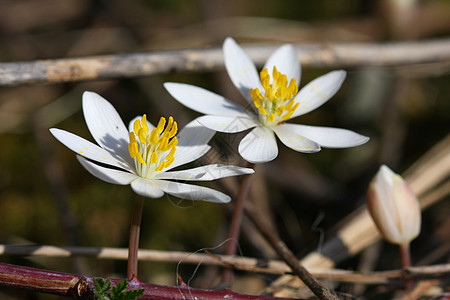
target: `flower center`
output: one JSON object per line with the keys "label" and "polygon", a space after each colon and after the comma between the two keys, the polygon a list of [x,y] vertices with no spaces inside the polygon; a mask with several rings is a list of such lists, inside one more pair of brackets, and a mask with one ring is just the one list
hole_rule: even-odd
{"label": "flower center", "polygon": [[178,131],[177,124],[170,116],[166,127],[166,119],[162,116],[157,126],[150,132],[147,124],[146,115],[144,114],[142,118],[135,121],[133,128],[134,131],[130,132],[129,136],[130,142],[128,146],[130,155],[134,160],[137,172],[139,176],[150,179],[154,177],[155,173],[164,169],[171,165],[174,160],[174,155],[178,141],[175,135]]}
{"label": "flower center", "polygon": [[293,97],[298,93],[298,86],[295,78],[290,81],[289,86],[287,80],[287,76],[277,71],[276,67],[274,65],[273,72],[273,81],[270,85],[270,77],[267,68],[263,69],[260,74],[261,83],[264,89],[264,94],[263,96],[258,88],[251,89],[250,94],[253,100],[254,105],[259,111],[259,116],[260,120],[265,126],[270,127],[283,122],[290,118],[299,105],[299,103],[294,105],[294,101]]}

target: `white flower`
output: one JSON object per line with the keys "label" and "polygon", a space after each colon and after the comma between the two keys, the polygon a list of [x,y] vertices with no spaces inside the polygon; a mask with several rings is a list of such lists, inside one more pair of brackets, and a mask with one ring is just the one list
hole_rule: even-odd
{"label": "white flower", "polygon": [[231,38],[226,38],[223,47],[226,68],[233,83],[252,107],[250,111],[221,96],[198,87],[179,83],[164,83],[165,87],[173,97],[186,106],[206,115],[199,118],[199,122],[206,127],[220,132],[233,133],[255,128],[241,140],[238,150],[243,158],[252,163],[260,163],[273,160],[279,154],[274,133],[278,136],[282,143],[298,152],[315,152],[320,151],[321,147],[338,148],[358,146],[367,142],[368,138],[351,131],[343,129],[292,124],[286,124],[285,121],[310,112],[325,103],[337,92],[346,76],[346,71],[333,71],[314,80],[298,91],[298,84],[300,80],[300,67],[295,49],[290,45],[283,45],[270,56],[259,77],[255,66],[238,44]]}
{"label": "white flower", "polygon": [[132,189],[139,195],[154,198],[160,198],[165,193],[185,199],[210,201],[215,202],[230,202],[230,197],[222,193],[209,188],[177,182],[172,180],[190,181],[207,181],[230,176],[254,173],[252,169],[234,166],[216,165],[208,165],[186,170],[167,172],[174,168],[193,161],[205,154],[211,148],[206,144],[215,132],[202,126],[195,120],[186,125],[176,138],[177,124],[171,116],[166,124],[165,119],[161,118],[159,124],[155,127],[146,120],[146,115],[138,117],[131,121],[128,130],[115,109],[109,102],[94,92],[84,92],[83,97],[83,111],[88,128],[99,146],[69,132],[54,128],[50,129],[51,133],[62,143],[73,151],[79,154],[77,157],[81,164],[93,175],[107,182],[122,185],[131,184]]}
{"label": "white flower", "polygon": [[382,165],[374,178],[371,182],[367,194],[367,206],[372,217],[377,227],[384,238],[392,243],[399,244],[407,244],[412,240],[417,237],[420,231],[421,221],[421,212],[419,202],[416,196],[409,186],[400,175],[396,174],[386,166]]}

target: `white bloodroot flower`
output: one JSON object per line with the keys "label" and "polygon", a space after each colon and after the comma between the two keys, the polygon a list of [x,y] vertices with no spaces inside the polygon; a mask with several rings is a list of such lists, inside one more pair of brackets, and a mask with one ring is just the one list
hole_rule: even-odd
{"label": "white bloodroot flower", "polygon": [[338,148],[358,146],[367,142],[369,138],[348,130],[335,128],[288,124],[284,122],[309,112],[324,104],[337,92],[346,76],[346,71],[333,71],[314,80],[298,91],[298,85],[300,81],[300,67],[297,54],[292,45],[284,45],[277,49],[269,58],[259,76],[256,67],[238,44],[231,38],[227,38],[223,46],[225,65],[231,80],[252,107],[250,111],[221,96],[196,86],[178,83],[165,83],[164,86],[173,97],[186,106],[206,115],[199,118],[199,122],[206,127],[220,132],[234,133],[254,128],[251,132],[244,137],[240,143],[238,150],[242,157],[251,163],[261,163],[270,161],[276,158],[278,154],[278,149],[274,133],[278,136],[282,143],[296,151],[303,152],[315,152],[320,151],[321,147]]}
{"label": "white bloodroot flower", "polygon": [[400,175],[396,174],[383,164],[374,178],[371,182],[367,194],[367,206],[372,217],[377,227],[384,238],[390,242],[396,244],[403,245],[407,244],[419,235],[421,224],[421,212],[419,202],[416,196],[409,186]]}
{"label": "white bloodroot flower", "polygon": [[176,121],[171,117],[167,121],[162,117],[156,127],[148,122],[145,115],[138,117],[131,121],[128,130],[117,112],[109,102],[94,92],[84,92],[83,97],[83,111],[88,128],[96,142],[99,146],[69,132],[54,128],[50,129],[51,133],[62,143],[77,154],[78,160],[91,174],[106,182],[122,185],[130,184],[134,192],[145,197],[158,198],[166,193],[184,199],[226,203],[230,201],[230,197],[220,192],[210,188],[182,183],[176,181],[208,181],[224,177],[254,173],[253,169],[234,166],[213,164],[186,170],[168,172],[174,168],[192,162],[206,153],[211,148],[206,143],[215,135],[213,131],[202,126],[195,120],[191,122],[176,136],[178,130]]}

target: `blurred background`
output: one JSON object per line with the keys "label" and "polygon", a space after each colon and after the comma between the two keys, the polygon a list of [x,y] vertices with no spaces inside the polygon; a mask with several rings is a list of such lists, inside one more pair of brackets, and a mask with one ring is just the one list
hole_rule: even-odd
{"label": "blurred background", "polygon": [[[164,50],[220,47],[228,35],[242,45],[265,43],[320,43],[389,42],[446,38],[450,33],[450,0],[337,1],[333,0],[304,1],[208,0],[191,1],[169,0],[96,1],[82,0],[0,0],[0,61],[5,62]],[[92,140],[81,111],[81,95],[85,89],[99,93],[114,105],[127,125],[134,116],[146,113],[153,124],[162,116],[173,116],[181,128],[198,114],[175,102],[162,86],[165,81],[183,82],[203,87],[243,104],[243,100],[224,70],[212,72],[183,73],[135,78],[71,83],[0,87],[0,244],[31,244],[64,246],[127,247],[130,218],[134,197],[130,187],[111,185],[91,176],[77,161],[74,154],[50,135],[48,128],[58,127]],[[336,224],[363,203],[368,183],[383,162],[398,173],[404,172],[428,150],[448,135],[450,107],[449,63],[415,67],[413,72],[400,72],[394,67],[359,66],[346,69],[348,76],[339,92],[326,104],[315,111],[292,121],[296,123],[347,128],[370,137],[370,142],[360,147],[345,149],[325,149],[315,154],[297,153],[280,145],[279,157],[271,163],[257,166],[250,194],[250,198],[293,251],[301,256],[318,248],[325,233],[331,235]],[[218,246],[226,239],[232,204],[224,205],[183,201],[165,196],[161,199],[146,199],[140,245],[145,249],[191,251]],[[449,261],[450,208],[448,198],[424,211],[422,234],[413,244],[413,264],[426,259],[428,264]],[[126,277],[126,261],[1,256],[0,261],[29,266],[96,276]],[[240,136],[217,134],[211,143],[213,149],[195,165],[216,162],[246,165],[236,152]],[[242,256],[276,258],[275,254],[245,217],[240,242]],[[176,279],[176,264],[141,262],[139,271],[142,282],[174,284]],[[220,268],[203,267],[194,273],[194,266],[182,264],[179,271],[186,282],[192,277],[191,286],[212,289],[220,280]],[[249,293],[258,293],[276,277],[238,272],[233,289]],[[372,267],[375,271],[398,268],[396,248],[386,243],[377,243],[378,255]],[[48,299],[56,297],[0,288],[1,299]],[[239,177],[214,182],[208,185],[233,196],[237,191]],[[300,88],[313,79],[330,71],[326,68],[303,67]],[[357,270],[362,256],[356,256],[338,267]],[[364,291],[364,298],[375,300],[381,291],[374,288]],[[335,289],[353,294],[352,285],[341,285]],[[444,249],[439,255],[427,256],[432,249]]]}

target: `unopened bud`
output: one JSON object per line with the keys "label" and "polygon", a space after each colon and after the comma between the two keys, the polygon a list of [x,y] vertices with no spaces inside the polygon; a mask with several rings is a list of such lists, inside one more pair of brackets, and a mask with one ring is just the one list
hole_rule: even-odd
{"label": "unopened bud", "polygon": [[421,223],[421,215],[420,206],[417,198],[409,186],[400,175],[393,173],[387,166],[382,165],[375,177],[371,182],[367,194],[367,205],[370,213],[378,229],[386,240],[392,243],[403,245],[408,243],[419,235]]}

